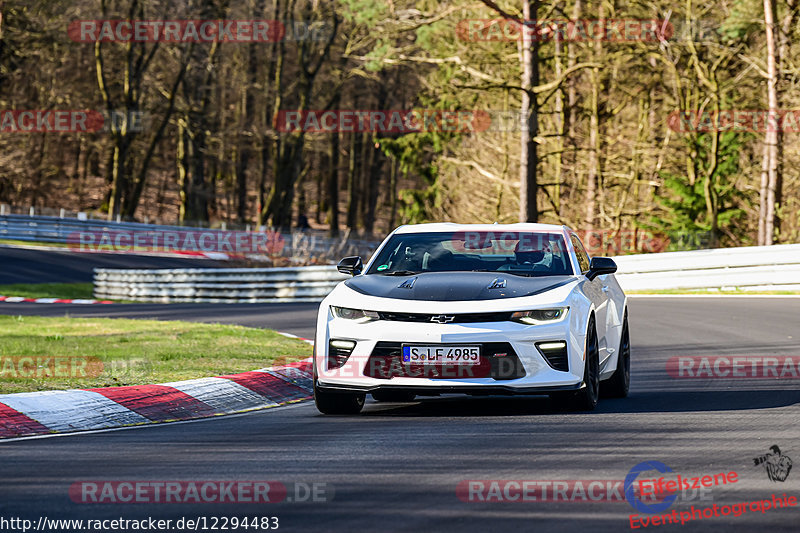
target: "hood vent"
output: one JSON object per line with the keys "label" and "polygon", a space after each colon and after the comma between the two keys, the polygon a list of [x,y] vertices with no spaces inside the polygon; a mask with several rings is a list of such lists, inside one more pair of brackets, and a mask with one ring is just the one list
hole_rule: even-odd
{"label": "hood vent", "polygon": [[418,277],[414,277],[407,280],[406,280],[398,286],[398,288],[411,289],[412,289]]}
{"label": "hood vent", "polygon": [[497,289],[506,288],[507,284],[506,280],[502,278],[497,278],[493,280],[493,282],[489,285],[488,289]]}

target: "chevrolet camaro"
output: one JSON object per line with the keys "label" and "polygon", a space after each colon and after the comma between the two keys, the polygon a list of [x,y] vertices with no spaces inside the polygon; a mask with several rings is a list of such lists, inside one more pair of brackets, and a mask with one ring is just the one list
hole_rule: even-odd
{"label": "chevrolet camaro", "polygon": [[340,283],[322,302],[318,313],[314,352],[314,398],[319,411],[326,414],[356,414],[362,409],[367,393],[377,401],[412,401],[415,397],[457,393],[473,395],[548,395],[557,403],[571,409],[593,410],[600,396],[626,397],[630,379],[630,346],[626,297],[614,276],[617,266],[609,257],[589,257],[576,233],[566,226],[524,223],[471,225],[438,223],[400,226],[384,240],[365,266],[360,257],[344,257],[337,270],[352,277]]}

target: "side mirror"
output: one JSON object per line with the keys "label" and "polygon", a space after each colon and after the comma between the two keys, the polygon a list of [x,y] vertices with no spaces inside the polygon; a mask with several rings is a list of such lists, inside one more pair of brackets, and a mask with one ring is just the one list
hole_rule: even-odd
{"label": "side mirror", "polygon": [[358,256],[352,256],[343,258],[337,265],[337,270],[341,273],[346,274],[353,276],[357,275],[362,273],[363,268],[363,264],[362,259]]}
{"label": "side mirror", "polygon": [[590,281],[595,279],[599,275],[615,273],[617,270],[617,266],[613,259],[606,257],[593,257],[590,262],[590,268],[586,275],[586,276]]}

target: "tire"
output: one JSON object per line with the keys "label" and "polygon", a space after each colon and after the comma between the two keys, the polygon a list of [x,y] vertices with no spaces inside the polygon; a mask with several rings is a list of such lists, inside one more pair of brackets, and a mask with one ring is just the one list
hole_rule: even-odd
{"label": "tire", "polygon": [[598,402],[600,385],[599,378],[599,355],[598,338],[593,315],[589,321],[586,339],[584,376],[581,389],[576,392],[557,393],[550,397],[568,410],[589,411],[595,410]]}
{"label": "tire", "polygon": [[314,386],[314,398],[317,409],[323,414],[332,415],[337,415],[358,414],[363,408],[366,394],[333,392],[329,392],[319,389],[315,381]]}
{"label": "tire", "polygon": [[413,401],[416,396],[414,393],[406,391],[382,390],[378,390],[371,393],[374,400],[378,402],[393,402],[400,403]]}
{"label": "tire", "polygon": [[624,398],[628,396],[630,380],[630,338],[629,333],[627,311],[626,311],[623,321],[617,365],[616,369],[612,377],[602,383],[601,390],[603,397],[614,398]]}

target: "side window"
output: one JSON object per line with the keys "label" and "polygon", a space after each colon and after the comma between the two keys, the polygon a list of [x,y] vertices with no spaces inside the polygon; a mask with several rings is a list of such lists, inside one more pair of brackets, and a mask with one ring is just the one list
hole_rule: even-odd
{"label": "side window", "polygon": [[572,244],[575,250],[581,271],[583,273],[587,272],[590,268],[590,261],[588,255],[578,237],[574,233],[570,236]]}

